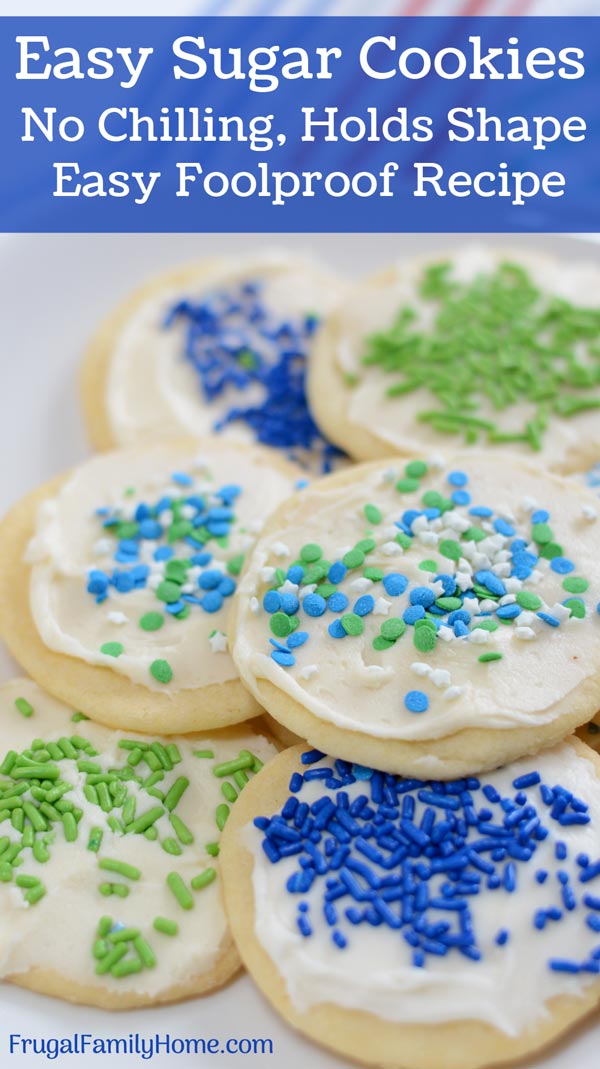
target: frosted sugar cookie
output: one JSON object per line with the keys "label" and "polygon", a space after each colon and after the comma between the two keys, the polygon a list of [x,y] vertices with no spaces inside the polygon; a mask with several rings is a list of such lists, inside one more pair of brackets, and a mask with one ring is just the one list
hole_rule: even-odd
{"label": "frosted sugar cookie", "polygon": [[230,813],[231,804],[250,777],[274,754],[274,748],[247,725],[204,736],[158,738],[153,735],[127,736],[99,726],[41,691],[34,683],[20,679],[0,687],[3,748],[0,767],[0,975],[18,985],[75,1002],[116,1009],[167,1002],[207,992],[224,983],[238,970],[240,962],[228,929],[222,901],[219,854],[220,833]]}
{"label": "frosted sugar cookie", "polygon": [[43,687],[109,726],[172,733],[220,727],[257,715],[261,710],[242,685],[228,650],[226,631],[229,608],[244,558],[269,512],[293,490],[299,471],[270,451],[233,442],[189,440],[178,444],[150,446],[98,456],[29,495],[9,514],[0,528],[0,628],[13,655]]}
{"label": "frosted sugar cookie", "polygon": [[357,459],[367,460],[395,453],[411,455],[453,448],[457,436],[467,444],[488,445],[502,452],[519,452],[559,471],[583,470],[600,456],[600,365],[597,348],[600,341],[600,268],[588,263],[568,264],[556,259],[520,250],[511,255],[492,247],[465,247],[445,259],[404,261],[362,283],[332,315],[319,335],[309,377],[309,399],[317,421],[330,438]]}
{"label": "frosted sugar cookie", "polygon": [[493,767],[556,742],[595,713],[600,704],[600,566],[596,500],[573,480],[545,473],[522,459],[466,451],[442,461],[373,462],[325,478],[287,500],[275,511],[257,543],[240,584],[231,619],[232,653],[243,681],[273,717],[320,749],[391,771],[444,778]]}
{"label": "frosted sugar cookie", "polygon": [[201,435],[217,430],[247,442],[257,441],[280,449],[287,456],[321,472],[328,470],[339,451],[322,437],[308,408],[305,391],[306,362],[322,319],[346,292],[342,281],[312,260],[278,254],[260,253],[250,258],[210,259],[155,279],[131,295],[109,318],[92,341],[83,369],[83,403],[90,436],[97,449],[133,445],[183,433]]}
{"label": "frosted sugar cookie", "polygon": [[396,1069],[473,1069],[526,1056],[558,1037],[597,1005],[600,998],[600,871],[598,825],[600,818],[600,758],[573,738],[533,759],[523,759],[495,772],[448,782],[402,779],[297,747],[279,755],[245,790],[224,832],[221,859],[228,918],[243,961],[266,997],[291,1025],[325,1046],[362,1064]]}

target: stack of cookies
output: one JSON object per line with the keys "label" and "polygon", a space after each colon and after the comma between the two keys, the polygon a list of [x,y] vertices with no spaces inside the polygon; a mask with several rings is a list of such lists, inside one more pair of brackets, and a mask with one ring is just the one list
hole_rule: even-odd
{"label": "stack of cookies", "polygon": [[72,1000],[119,1009],[177,999],[218,988],[244,963],[274,1008],[301,1033],[365,1066],[466,1069],[522,1058],[559,1036],[600,1000],[600,760],[594,749],[600,705],[600,544],[597,501],[578,476],[600,456],[600,314],[597,270],[525,254],[466,247],[450,259],[400,263],[352,288],[312,262],[276,255],[206,262],[146,286],[118,309],[93,340],[83,368],[84,409],[97,456],[24,498],[0,527],[0,628],[10,650],[35,682],[19,679],[2,688],[5,739],[0,770],[0,943],[6,979]]}

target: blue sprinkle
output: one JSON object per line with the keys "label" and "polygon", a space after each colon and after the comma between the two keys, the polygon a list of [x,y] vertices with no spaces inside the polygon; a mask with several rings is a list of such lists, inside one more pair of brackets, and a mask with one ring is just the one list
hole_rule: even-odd
{"label": "blue sprinkle", "polygon": [[547,511],[543,510],[537,510],[532,514],[531,519],[532,524],[545,523],[550,519],[550,515]]}
{"label": "blue sprinkle", "polygon": [[313,617],[319,617],[324,614],[327,608],[327,602],[322,596],[315,593],[311,593],[304,598],[302,604],[304,611],[309,615]]}
{"label": "blue sprinkle", "polygon": [[291,565],[288,570],[286,578],[292,583],[297,584],[301,584],[304,574],[304,570],[303,566],[299,564]]}
{"label": "blue sprinkle", "polygon": [[327,607],[332,612],[341,612],[345,611],[349,603],[347,596],[340,591],[337,591],[331,594],[327,600]]}
{"label": "blue sprinkle", "polygon": [[484,569],[475,573],[475,578],[477,582],[488,589],[494,595],[502,596],[506,594],[506,589],[504,584],[500,578],[495,575],[492,571]]}
{"label": "blue sprinkle", "polygon": [[344,628],[339,619],[335,619],[332,623],[328,625],[328,632],[330,636],[336,639],[341,639],[346,637],[346,632]]}
{"label": "blue sprinkle", "polygon": [[202,597],[201,602],[202,608],[209,613],[214,613],[220,610],[223,604],[223,596],[216,590],[210,590]]}
{"label": "blue sprinkle", "polygon": [[384,589],[389,596],[398,596],[405,592],[408,585],[408,581],[405,576],[404,576],[399,573],[390,573],[382,579]]}
{"label": "blue sprinkle", "polygon": [[301,646],[308,640],[309,636],[308,632],[296,631],[288,637],[287,642],[288,648],[293,649]]}
{"label": "blue sprinkle", "polygon": [[469,514],[475,516],[483,518],[490,518],[493,514],[493,510],[487,507],[481,506],[476,506],[469,509]]}
{"label": "blue sprinkle", "polygon": [[532,771],[532,772],[524,774],[516,778],[512,781],[512,785],[515,789],[519,790],[538,785],[541,781],[541,777],[537,771]]}
{"label": "blue sprinkle", "polygon": [[364,595],[359,597],[355,603],[352,611],[357,615],[362,617],[368,615],[373,609],[375,605],[374,598],[370,595]]}
{"label": "blue sprinkle", "polygon": [[555,845],[555,856],[557,860],[562,860],[566,859],[567,855],[567,848],[566,844],[562,841],[557,841]]}
{"label": "blue sprinkle", "polygon": [[464,487],[468,482],[468,474],[461,470],[454,470],[448,474],[448,481],[452,486],[459,487]]}
{"label": "blue sprinkle", "polygon": [[[172,559],[174,555],[174,550],[169,546],[161,546],[154,551],[153,558],[156,561],[160,561]],[[191,562],[195,563],[194,561]]]}
{"label": "blue sprinkle", "polygon": [[331,566],[328,573],[328,581],[335,585],[339,584],[345,577],[347,573],[347,567],[340,561],[336,561]]}
{"label": "blue sprinkle", "polygon": [[422,605],[418,604],[419,605],[413,605],[407,608],[404,612],[402,618],[407,625],[414,625],[416,620],[425,618],[426,615],[425,610]]}
{"label": "blue sprinkle", "polygon": [[223,574],[220,570],[214,569],[207,569],[199,576],[198,585],[202,590],[215,591],[223,579]]}
{"label": "blue sprinkle", "polygon": [[109,584],[109,577],[103,572],[99,570],[91,570],[88,577],[87,591],[92,594],[102,594],[107,591]]}
{"label": "blue sprinkle", "polygon": [[283,612],[288,615],[294,615],[297,611],[299,607],[299,600],[293,593],[284,593],[280,595],[280,607]]}
{"label": "blue sprinkle", "polygon": [[506,929],[502,929],[498,931],[496,936],[495,941],[497,945],[502,946],[508,942],[510,935],[509,931]]}
{"label": "blue sprinkle", "polygon": [[411,606],[422,606],[426,608],[434,604],[435,600],[435,595],[431,588],[420,586],[418,587],[414,587],[410,592],[409,598]]}
{"label": "blue sprinkle", "polygon": [[502,619],[513,619],[517,617],[521,614],[522,610],[518,604],[514,603],[510,603],[498,607],[495,614]]}
{"label": "blue sprinkle", "polygon": [[193,486],[193,479],[187,474],[183,472],[176,472],[171,475],[172,481],[178,485],[185,486]]}
{"label": "blue sprinkle", "polygon": [[451,495],[451,499],[454,504],[458,506],[465,506],[471,503],[471,496],[469,492],[465,490],[455,490]]}
{"label": "blue sprinkle", "polygon": [[507,537],[511,537],[515,534],[515,530],[513,526],[505,520],[501,518],[497,518],[494,522],[493,526],[498,533]]}
{"label": "blue sprinkle", "polygon": [[232,595],[236,588],[235,581],[229,576],[224,576],[219,584],[217,588],[218,592],[224,597],[228,597]]}
{"label": "blue sprinkle", "polygon": [[573,562],[567,558],[561,557],[554,557],[550,562],[550,567],[555,572],[562,575],[572,572],[576,567]]}
{"label": "blue sprinkle", "polygon": [[429,700],[427,696],[424,692],[418,690],[408,691],[405,696],[404,703],[408,711],[415,713],[424,713],[429,707]]}
{"label": "blue sprinkle", "polygon": [[550,614],[543,611],[540,611],[535,614],[551,627],[560,627],[560,622],[557,618]]}

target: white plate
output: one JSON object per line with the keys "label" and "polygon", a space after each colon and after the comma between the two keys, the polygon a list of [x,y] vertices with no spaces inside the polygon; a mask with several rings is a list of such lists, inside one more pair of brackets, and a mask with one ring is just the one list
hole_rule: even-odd
{"label": "white plate", "polygon": [[[41,235],[0,237],[0,288],[4,339],[2,357],[3,398],[0,441],[3,459],[0,492],[0,512],[32,487],[84,458],[88,452],[77,401],[77,367],[88,337],[113,304],[144,279],[182,262],[218,252],[246,254],[258,247],[278,246],[318,254],[336,268],[355,277],[380,267],[396,256],[438,248],[448,250],[468,239],[461,235],[296,235],[273,237],[262,235],[109,235]],[[336,1069],[348,1065],[295,1036],[273,1013],[247,977],[241,977],[215,995],[170,1007],[119,1014],[71,1006],[6,985],[0,987],[0,1065],[30,1069],[37,1065],[76,1066],[97,1064],[98,1058],[89,1053],[75,1057],[62,1056],[53,1062],[31,1052],[10,1054],[9,1036],[72,1038],[75,1032],[128,1041],[128,1036],[218,1039],[223,1046],[227,1039],[271,1039],[274,1054],[219,1054],[217,1064],[224,1069],[242,1064],[291,1069]],[[591,1069],[597,1065],[600,1025],[588,1024],[530,1065],[543,1069]],[[600,263],[600,244],[592,240],[549,235],[527,236],[491,236],[490,241],[554,251],[572,260],[590,259]],[[136,1054],[106,1054],[100,1064],[121,1069],[206,1067],[215,1062],[212,1053],[158,1053],[149,1061]],[[17,669],[0,649],[0,678],[10,678]]]}

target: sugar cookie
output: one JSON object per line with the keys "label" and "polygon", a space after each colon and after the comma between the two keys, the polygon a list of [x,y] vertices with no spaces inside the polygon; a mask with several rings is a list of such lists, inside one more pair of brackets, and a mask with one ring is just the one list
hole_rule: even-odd
{"label": "sugar cookie", "polygon": [[482,777],[444,783],[401,779],[296,747],[278,756],[246,789],[224,832],[221,855],[226,906],[231,928],[245,965],[274,1008],[295,1028],[340,1055],[384,1069],[474,1069],[527,1056],[554,1040],[596,1006],[600,998],[600,866],[597,829],[600,818],[600,759],[578,740],[572,739],[532,759],[524,759]]}
{"label": "sugar cookie", "polygon": [[318,431],[307,406],[305,387],[306,362],[322,319],[346,292],[346,285],[332,272],[309,259],[277,253],[259,253],[253,257],[208,259],[159,277],[135,292],[112,314],[93,339],[85,359],[82,383],[84,409],[92,443],[100,449],[151,442],[160,437],[187,434],[202,435],[221,429],[244,443],[256,441],[279,448],[284,454],[320,472],[328,469],[339,453]]}
{"label": "sugar cookie", "polygon": [[600,707],[600,570],[597,523],[588,513],[589,492],[573,480],[546,473],[523,459],[465,451],[443,460],[365,464],[318,481],[279,506],[261,535],[242,578],[231,617],[231,649],[242,679],[273,717],[320,749],[395,772],[445,778],[496,766],[555,743],[591,716]]}
{"label": "sugar cookie", "polygon": [[3,745],[0,773],[0,975],[21,986],[72,1001],[115,1010],[150,1005],[199,995],[225,983],[241,965],[227,926],[220,885],[219,838],[233,801],[250,776],[275,753],[272,745],[246,725],[209,735],[163,738],[124,735],[99,726],[46,694],[29,681],[20,678],[0,687]]}
{"label": "sugar cookie", "polygon": [[267,514],[291,492],[300,471],[269,450],[227,441],[189,440],[100,455],[29,495],[9,514],[0,528],[0,628],[12,653],[39,683],[65,701],[112,727],[173,733],[222,727],[262,712],[240,682],[228,649],[226,631],[229,608],[244,558]]}
{"label": "sugar cookie", "polygon": [[359,285],[329,319],[319,336],[309,371],[309,399],[316,418],[329,437],[356,459],[369,460],[395,453],[409,455],[451,449],[458,434],[469,444],[487,445],[502,452],[520,452],[562,472],[584,470],[600,456],[600,375],[596,352],[600,338],[600,267],[589,263],[571,264],[535,253],[473,246],[459,248],[453,256],[402,261]]}

